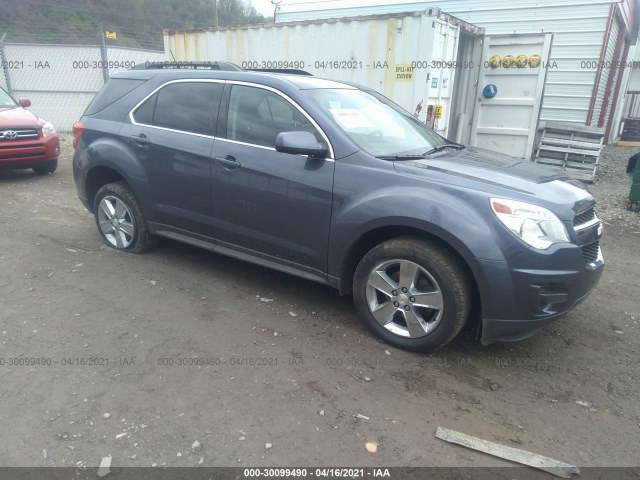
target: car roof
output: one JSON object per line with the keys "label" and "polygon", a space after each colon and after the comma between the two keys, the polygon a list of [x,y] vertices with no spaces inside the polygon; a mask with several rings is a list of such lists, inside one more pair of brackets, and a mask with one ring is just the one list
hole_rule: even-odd
{"label": "car roof", "polygon": [[263,72],[208,70],[178,69],[157,70],[132,70],[112,74],[110,78],[119,79],[129,79],[148,80],[158,77],[163,77],[167,80],[188,79],[212,79],[251,82],[276,87],[289,86],[300,90],[313,89],[325,89],[330,88],[353,89],[357,88],[352,84],[306,75],[298,75],[281,73]]}

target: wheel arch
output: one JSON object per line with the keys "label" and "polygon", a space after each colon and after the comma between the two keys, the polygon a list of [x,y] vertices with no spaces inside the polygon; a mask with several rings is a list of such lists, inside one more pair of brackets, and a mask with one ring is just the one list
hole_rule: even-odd
{"label": "wheel arch", "polygon": [[90,211],[93,213],[95,198],[97,193],[101,187],[107,184],[122,181],[129,184],[123,175],[117,170],[109,166],[100,165],[92,168],[88,171],[85,182],[85,191]]}
{"label": "wheel arch", "polygon": [[340,276],[338,289],[341,295],[352,293],[352,285],[355,272],[358,264],[365,254],[377,245],[394,238],[412,236],[437,244],[448,251],[459,260],[472,284],[474,311],[481,311],[481,299],[478,281],[473,265],[468,260],[470,254],[462,242],[448,240],[433,232],[425,230],[415,226],[397,225],[375,227],[363,233],[351,243],[341,263]]}
{"label": "wheel arch", "polygon": [[148,188],[147,176],[144,168],[136,154],[124,143],[114,138],[101,138],[91,143],[87,148],[86,155],[88,162],[84,183],[84,188],[90,210],[93,214],[93,205],[96,194],[101,187],[112,182],[124,181],[134,193],[144,209],[148,210],[146,195]]}

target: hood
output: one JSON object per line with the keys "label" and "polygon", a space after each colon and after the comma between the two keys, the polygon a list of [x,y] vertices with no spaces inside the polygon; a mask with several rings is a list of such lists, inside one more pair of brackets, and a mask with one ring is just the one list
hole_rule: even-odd
{"label": "hood", "polygon": [[41,119],[29,111],[21,107],[14,107],[12,108],[0,108],[0,128],[4,129],[7,128],[32,127],[38,127],[42,125]]}
{"label": "hood", "polygon": [[468,147],[461,150],[449,150],[421,159],[395,162],[395,168],[398,173],[415,177],[427,177],[440,183],[445,182],[483,191],[490,194],[531,201],[534,196],[541,205],[549,202],[557,204],[592,202],[594,201],[583,183],[561,172],[556,172],[527,160],[523,160],[498,153],[473,147]]}

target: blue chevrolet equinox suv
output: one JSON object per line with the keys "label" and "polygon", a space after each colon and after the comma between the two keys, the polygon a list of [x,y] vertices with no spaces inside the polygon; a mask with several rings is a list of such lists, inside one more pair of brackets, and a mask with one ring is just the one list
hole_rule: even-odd
{"label": "blue chevrolet equinox suv", "polygon": [[157,246],[159,236],[173,239],[335,287],[342,294],[352,294],[358,314],[373,333],[395,347],[428,353],[449,343],[471,318],[482,343],[525,338],[578,305],[598,283],[604,264],[599,243],[603,227],[594,210],[595,200],[580,182],[526,161],[447,141],[383,95],[364,87],[309,76],[235,71],[175,70],[137,70],[115,74],[97,95],[74,128],[74,177],[80,200],[95,217],[98,231],[106,245],[125,252],[141,253]]}

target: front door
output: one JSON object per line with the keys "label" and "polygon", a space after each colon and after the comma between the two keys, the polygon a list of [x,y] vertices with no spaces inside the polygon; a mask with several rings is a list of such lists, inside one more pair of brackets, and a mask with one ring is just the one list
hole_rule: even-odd
{"label": "front door", "polygon": [[252,255],[257,254],[282,265],[303,266],[314,276],[326,271],[328,241],[331,215],[334,163],[333,159],[323,159],[277,152],[274,147],[277,134],[283,131],[308,131],[314,133],[319,141],[327,141],[307,114],[286,97],[271,89],[255,86],[228,83],[224,103],[229,107],[221,109],[219,135],[215,142],[212,157],[214,161],[212,173],[212,214],[217,239],[223,247],[227,244],[242,248]]}

